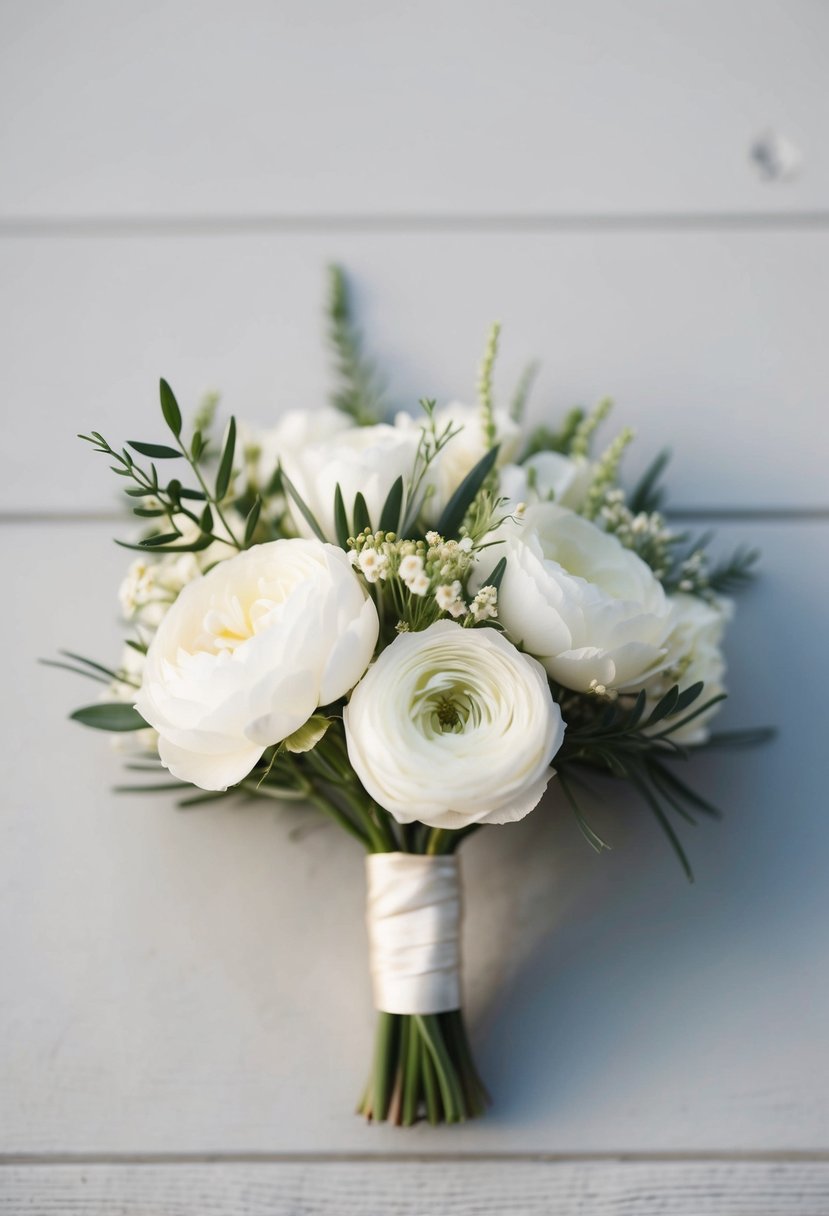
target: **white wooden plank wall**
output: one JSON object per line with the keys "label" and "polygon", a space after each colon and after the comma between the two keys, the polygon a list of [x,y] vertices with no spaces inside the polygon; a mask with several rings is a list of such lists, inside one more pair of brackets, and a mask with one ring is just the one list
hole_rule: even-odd
{"label": "white wooden plank wall", "polygon": [[[0,913],[0,1213],[403,1214],[825,1214],[829,1209],[829,924],[826,723],[829,496],[826,476],[829,268],[829,7],[817,0],[456,3],[136,1],[1,0],[0,18],[0,390],[4,418],[0,514],[4,659]],[[64,714],[89,691],[34,663],[62,646],[114,656],[116,585],[124,559],[111,543],[112,484],[73,437],[93,425],[117,439],[154,429],[156,377],[166,373],[186,402],[215,387],[237,413],[265,422],[285,408],[318,404],[326,387],[320,332],[324,265],[334,259],[352,271],[361,318],[401,406],[423,395],[470,396],[486,323],[504,321],[503,391],[529,356],[544,360],[535,413],[612,393],[640,434],[638,461],[668,441],[675,447],[674,502],[692,522],[712,513],[726,546],[746,538],[764,548],[764,579],[742,605],[729,652],[734,692],[724,724],[779,723],[780,738],[763,752],[700,759],[698,780],[730,813],[688,840],[699,882],[687,888],[647,815],[609,787],[595,817],[618,847],[596,859],[556,799],[519,825],[483,834],[467,847],[466,990],[476,1049],[496,1107],[479,1125],[441,1130],[368,1128],[349,1114],[369,1058],[371,1026],[363,933],[361,860],[347,839],[297,809],[176,812],[166,798],[142,802],[112,795],[119,763],[102,738],[69,726]]]}

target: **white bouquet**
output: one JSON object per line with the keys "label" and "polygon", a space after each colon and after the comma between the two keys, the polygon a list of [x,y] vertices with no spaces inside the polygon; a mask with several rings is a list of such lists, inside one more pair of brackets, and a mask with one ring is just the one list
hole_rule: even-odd
{"label": "white bouquet", "polygon": [[[619,486],[618,469],[631,434],[626,430],[595,456],[591,442],[609,407],[571,411],[559,427],[528,431],[521,425],[530,377],[524,377],[509,410],[496,408],[492,393],[498,327],[490,332],[474,406],[421,401],[422,414],[384,418],[379,383],[350,320],[342,274],[333,271],[330,317],[341,382],[332,408],[284,415],[270,431],[241,430],[231,418],[220,444],[211,438],[215,400],[206,404],[186,432],[175,395],[162,379],[161,409],[173,443],[135,442],[115,449],[97,432],[82,437],[107,458],[146,529],[119,594],[130,633],[119,668],[68,655],[63,663],[107,684],[105,698],[72,715],[90,727],[135,734],[132,767],[152,774],[146,789],[196,787],[183,803],[239,796],[298,801],[332,818],[366,850],[371,968],[379,1025],[372,1074],[359,1110],[373,1120],[453,1122],[481,1114],[488,1098],[474,1066],[461,1013],[459,963],[460,891],[458,845],[474,831],[519,820],[538,806],[550,781],[556,781],[591,846],[606,847],[588,822],[575,790],[581,773],[592,768],[635,786],[688,870],[671,818],[715,811],[676,771],[691,747],[703,746],[724,691],[723,632],[733,609],[723,593],[747,580],[755,555],[745,550],[713,567],[702,544],[672,530],[659,510],[662,456],[630,493]],[[191,483],[159,472],[170,461],[189,468]]]}

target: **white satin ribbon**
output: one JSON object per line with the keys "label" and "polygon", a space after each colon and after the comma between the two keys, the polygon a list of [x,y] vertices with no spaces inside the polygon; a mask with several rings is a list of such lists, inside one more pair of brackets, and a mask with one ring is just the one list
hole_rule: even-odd
{"label": "white satin ribbon", "polygon": [[402,1014],[427,1014],[460,1009],[460,927],[461,907],[458,859],[454,856],[429,856],[396,852],[371,854],[367,858],[367,918],[374,1003],[378,1010]]}

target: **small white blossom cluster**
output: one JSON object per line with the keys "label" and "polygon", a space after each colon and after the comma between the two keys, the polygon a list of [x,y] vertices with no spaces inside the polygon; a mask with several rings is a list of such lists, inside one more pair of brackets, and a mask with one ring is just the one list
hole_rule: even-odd
{"label": "small white blossom cluster", "polygon": [[671,566],[670,547],[674,540],[674,534],[667,526],[664,517],[658,512],[641,512],[634,514],[626,504],[624,491],[614,488],[607,492],[595,520],[605,531],[617,537],[621,544],[637,553],[651,568],[658,579],[665,579]]}
{"label": "small white blossom cluster", "polygon": [[464,589],[475,562],[474,545],[469,535],[457,540],[446,540],[436,531],[427,532],[424,540],[399,540],[395,534],[365,530],[350,542],[353,546],[349,555],[352,566],[371,584],[397,579],[402,583],[409,595],[424,602],[422,608],[416,609],[414,621],[402,620],[400,628],[404,631],[413,624],[423,628],[427,618],[434,619],[446,615],[469,626],[497,617],[497,590],[490,586],[481,588],[469,604],[465,598]]}
{"label": "small white blossom cluster", "polygon": [[154,557],[139,557],[131,563],[118,591],[119,602],[124,619],[153,629],[157,628],[170,606],[184,587],[201,574],[201,568],[195,554],[187,553],[178,555],[170,554]]}

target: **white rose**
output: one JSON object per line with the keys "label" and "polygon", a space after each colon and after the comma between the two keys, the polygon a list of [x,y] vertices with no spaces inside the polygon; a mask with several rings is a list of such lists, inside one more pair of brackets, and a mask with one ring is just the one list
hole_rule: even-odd
{"label": "white rose", "polygon": [[499,493],[515,504],[522,502],[528,505],[545,501],[554,501],[559,505],[578,511],[583,507],[594,475],[594,464],[584,457],[569,457],[557,452],[546,451],[537,453],[520,465],[510,464],[501,469],[499,477]]}
{"label": "white rose", "polygon": [[586,692],[598,685],[610,689],[627,689],[663,665],[671,623],[670,606],[661,585],[644,562],[612,536],[576,514],[549,502],[528,507],[522,525],[508,522],[492,537],[504,544],[487,550],[487,561],[477,578],[485,578],[499,554],[508,560],[498,596],[498,616],[510,639],[540,660],[550,675],[566,688]]}
{"label": "white rose", "polygon": [[343,714],[350,762],[368,793],[401,823],[419,821],[434,827],[454,829],[477,823],[504,823],[521,819],[537,805],[552,774],[549,765],[562,743],[565,727],[540,664],[516,650],[500,633],[490,629],[465,629],[452,621],[439,621],[423,631],[398,635],[356,687]]}
{"label": "white rose", "polygon": [[263,490],[267,489],[280,462],[288,462],[309,445],[322,443],[354,427],[354,423],[345,413],[330,406],[324,406],[317,409],[288,411],[281,416],[274,427],[261,430],[246,427],[241,437],[244,449],[255,453],[252,470],[256,482]]}
{"label": "white rose", "polygon": [[245,778],[268,746],[278,743],[302,726],[318,707],[339,699],[357,682],[370,661],[378,635],[378,618],[373,602],[367,598],[344,553],[332,545],[301,539],[284,539],[260,545],[222,563],[185,587],[163,620],[151,643],[136,708],[158,732],[161,762],[177,777],[209,790],[223,790]]}
{"label": "white rose", "polygon": [[[420,436],[419,428],[403,429],[384,424],[352,428],[318,443],[313,443],[284,457],[283,464],[286,473],[318,522],[325,536],[335,540],[334,505],[336,487],[339,483],[350,524],[355,497],[359,491],[363,494],[373,527],[378,528],[381,512],[390,489],[400,475],[406,483],[410,480]],[[292,502],[291,509],[297,529],[304,535],[311,535],[311,530]]]}
{"label": "white rose", "polygon": [[[457,433],[447,443],[433,462],[427,476],[427,483],[431,488],[425,512],[429,522],[434,523],[464,478],[484,456],[490,447],[485,431],[481,407],[452,403],[435,411],[434,420],[438,436],[450,425]],[[517,457],[521,442],[521,432],[519,426],[505,410],[495,410],[496,441],[500,446],[497,464],[504,465]],[[395,420],[396,426],[406,431],[414,430],[419,434],[423,426],[407,414],[399,414]]]}
{"label": "white rose", "polygon": [[[667,642],[668,648],[664,669],[643,685],[648,695],[648,708],[652,709],[672,686],[678,685],[681,691],[702,680],[704,688],[698,700],[694,702],[681,714],[680,718],[692,713],[712,698],[724,692],[725,663],[722,646],[726,626],[733,614],[733,602],[723,597],[709,603],[694,595],[681,593],[670,597],[674,624]],[[721,706],[717,704],[671,734],[671,739],[680,745],[695,745],[705,743],[709,737],[709,723]],[[654,725],[653,731],[662,731],[671,725],[671,717]]]}

